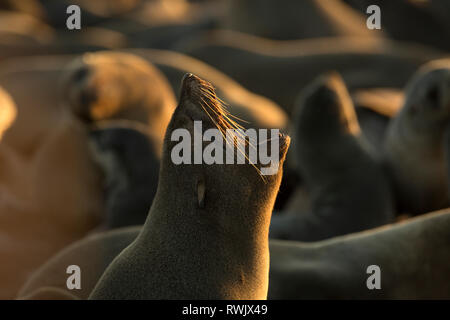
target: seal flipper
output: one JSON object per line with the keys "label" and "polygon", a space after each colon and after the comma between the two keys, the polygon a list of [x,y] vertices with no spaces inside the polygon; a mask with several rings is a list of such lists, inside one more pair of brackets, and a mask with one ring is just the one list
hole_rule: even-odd
{"label": "seal flipper", "polygon": [[295,139],[294,149],[299,160],[299,170],[311,195],[311,211],[272,217],[274,221],[270,231],[270,237],[302,241],[316,241],[379,226],[391,222],[393,218],[393,206],[389,186],[380,164],[378,163],[361,134],[354,108],[344,83],[337,72],[321,77],[304,90],[299,100],[294,114],[295,128]]}

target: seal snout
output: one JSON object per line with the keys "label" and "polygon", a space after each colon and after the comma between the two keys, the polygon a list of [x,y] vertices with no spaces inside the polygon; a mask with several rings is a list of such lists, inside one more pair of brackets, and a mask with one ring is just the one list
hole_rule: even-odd
{"label": "seal snout", "polygon": [[314,84],[310,92],[309,99],[311,103],[320,108],[337,110],[340,106],[340,97],[346,90],[343,80],[340,75],[336,72],[332,72],[318,78]]}
{"label": "seal snout", "polygon": [[194,120],[201,120],[208,122],[212,125],[220,128],[224,127],[228,127],[223,120],[225,113],[223,103],[217,96],[214,88],[212,84],[191,73],[187,73],[183,78],[181,91],[179,108],[181,108]]}
{"label": "seal snout", "polygon": [[182,96],[184,95],[191,96],[194,92],[198,90],[201,84],[202,80],[198,77],[191,73],[187,73],[183,76],[182,83],[182,87],[181,92],[182,90]]}
{"label": "seal snout", "polygon": [[280,155],[281,158],[285,156],[290,145],[291,139],[288,135],[280,132],[278,137],[279,141],[279,145]]}

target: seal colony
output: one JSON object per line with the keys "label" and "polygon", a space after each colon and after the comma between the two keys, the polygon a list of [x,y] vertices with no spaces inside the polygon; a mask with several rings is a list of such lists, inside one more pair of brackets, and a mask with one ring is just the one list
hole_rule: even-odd
{"label": "seal colony", "polygon": [[449,190],[447,177],[448,165],[445,160],[444,149],[444,135],[450,116],[450,60],[437,60],[429,63],[420,68],[416,75],[411,79],[406,90],[404,105],[394,119],[390,122],[384,145],[384,159],[393,182],[398,201],[399,210],[413,214],[419,214],[444,208],[449,205],[448,190]]}
{"label": "seal colony", "polygon": [[[270,254],[269,299],[446,299],[450,297],[448,256],[450,243],[447,231],[450,223],[450,211],[446,210],[431,213],[400,223],[314,243],[303,243],[292,241],[270,240]],[[109,263],[141,233],[141,227],[130,227],[116,230],[88,237],[68,247],[50,260],[35,273],[20,291],[19,299],[40,299],[54,296],[59,291],[58,299],[87,299]],[[68,291],[66,285],[67,275],[64,270],[75,260],[87,274],[81,290]],[[378,262],[383,271],[383,279],[382,290],[366,290],[366,268],[374,262]],[[425,266],[421,261],[428,261]]]}
{"label": "seal colony", "polygon": [[[213,66],[231,77],[253,92],[266,96],[276,102],[290,114],[299,91],[319,75],[331,71],[336,71],[341,74],[350,90],[369,88],[387,87],[402,88],[419,66],[431,60],[443,57],[443,53],[416,44],[398,43],[387,40],[359,38],[322,38],[307,40],[278,41],[258,38],[254,36],[228,31],[219,31],[203,34],[179,46],[181,51]],[[267,75],[262,78],[261,74]]]}
{"label": "seal colony", "polygon": [[[450,130],[449,5],[447,0],[420,1],[288,0],[102,0],[94,1],[0,0],[0,165],[0,298],[37,299],[372,299],[449,298]],[[214,309],[193,310],[189,304],[181,313],[214,313]]]}
{"label": "seal colony", "polygon": [[388,180],[383,171],[380,160],[376,157],[361,132],[353,105],[344,83],[338,74],[334,73],[319,78],[303,91],[294,111],[293,149],[298,162],[300,174],[303,178],[305,187],[308,191],[311,203],[307,213],[292,207],[293,213],[275,215],[272,220],[270,234],[271,238],[302,241],[315,241],[372,228],[392,222],[394,215],[393,201]]}
{"label": "seal colony", "polygon": [[[212,90],[209,85],[190,74],[184,80],[180,103],[174,113],[166,135],[157,194],[144,226],[121,229],[91,236],[67,248],[46,263],[27,283],[20,292],[19,298],[38,299],[49,297],[61,299],[134,298],[199,298],[196,293],[217,297],[219,292],[227,297],[232,294],[242,298],[246,287],[239,281],[230,281],[228,277],[223,278],[223,268],[218,275],[215,270],[226,267],[227,274],[232,275],[234,268],[227,263],[232,258],[242,257],[240,266],[260,268],[261,278],[250,284],[261,283],[267,269],[267,257],[255,256],[251,259],[242,251],[249,246],[255,248],[255,241],[263,246],[258,252],[263,256],[266,251],[268,223],[280,177],[279,173],[264,185],[254,167],[217,165],[213,166],[175,165],[167,160],[171,144],[169,133],[180,127],[193,129],[193,121],[198,120],[208,121],[210,127],[216,127],[212,120],[219,121],[221,112],[209,118],[193,91],[200,85]],[[448,283],[448,236],[449,210],[443,210],[400,223],[309,244],[292,241],[270,240],[269,299],[360,299],[449,298],[450,294]],[[358,129],[348,96],[340,78],[334,74],[321,78],[305,92],[298,114],[310,114],[302,120],[309,124],[310,116],[328,110],[323,120],[323,128],[334,128],[338,133],[347,135],[347,140],[356,145]],[[65,269],[73,260],[90,273],[81,292],[68,292],[65,286],[66,276]],[[383,291],[369,291],[365,285],[367,267],[375,262],[383,269]],[[252,189],[257,183],[270,189],[261,191],[271,196],[263,209],[249,193],[256,192],[256,198],[261,197],[260,189]],[[310,140],[322,131],[322,139],[330,133],[325,130],[313,131],[304,129]],[[224,199],[228,203],[225,210],[214,200],[227,189]],[[245,201],[259,216],[258,220],[240,205]],[[226,183],[211,179],[218,172],[228,176]],[[224,260],[223,250],[213,250],[219,245],[232,250]],[[193,172],[186,177],[180,177],[178,171],[183,167]],[[129,292],[123,285],[123,276],[132,284]],[[181,195],[175,199],[166,195],[172,190]],[[232,174],[227,170],[242,170],[246,175]],[[252,232],[263,229],[265,234],[261,238]],[[251,243],[244,245],[249,233],[253,236]],[[213,295],[210,290],[216,289],[217,280],[221,285]],[[230,235],[242,239],[235,243]],[[172,187],[167,181],[178,181]],[[184,238],[194,238],[194,244]],[[149,249],[157,242],[155,251]],[[187,193],[184,186],[191,186]],[[175,252],[177,259],[170,255]]]}

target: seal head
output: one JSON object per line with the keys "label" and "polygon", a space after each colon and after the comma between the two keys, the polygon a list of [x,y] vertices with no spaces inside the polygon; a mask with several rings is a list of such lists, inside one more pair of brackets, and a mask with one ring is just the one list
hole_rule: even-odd
{"label": "seal head", "polygon": [[448,207],[448,182],[446,177],[448,170],[444,154],[444,132],[450,118],[450,65],[447,60],[447,64],[433,62],[426,65],[420,69],[407,86],[405,102],[400,112],[391,122],[389,126],[384,147],[384,158],[395,189],[399,210],[406,213],[419,214]]}
{"label": "seal head", "polygon": [[151,132],[158,135],[162,138],[176,103],[173,91],[164,75],[156,68],[143,59],[132,54],[116,52],[87,53],[74,61],[68,66],[64,83],[64,89],[65,99],[68,103],[73,113],[86,122],[91,122],[109,119],[123,119],[137,121],[148,125]]}
{"label": "seal head", "polygon": [[[272,175],[261,176],[261,164],[175,164],[171,158],[171,152],[176,143],[171,138],[174,130],[184,128],[194,135],[194,121],[202,121],[204,130],[215,128],[221,131],[233,125],[217,98],[212,85],[189,73],[184,77],[180,102],[169,124],[164,143],[158,189],[147,220],[138,238],[117,257],[105,272],[90,296],[91,299],[263,299],[267,297],[269,264],[268,235],[270,217],[282,177],[282,166],[290,139],[282,134],[278,136],[280,163],[279,170]],[[196,147],[192,139],[191,146]]]}
{"label": "seal head", "polygon": [[296,213],[289,213],[273,217],[270,233],[271,238],[301,241],[315,241],[372,228],[391,222],[393,218],[393,201],[388,182],[380,162],[376,158],[361,132],[357,119],[354,107],[342,78],[335,72],[320,77],[301,93],[294,115],[294,128],[295,138],[294,149],[299,165],[299,174],[305,179],[305,186],[310,195],[311,206]]}

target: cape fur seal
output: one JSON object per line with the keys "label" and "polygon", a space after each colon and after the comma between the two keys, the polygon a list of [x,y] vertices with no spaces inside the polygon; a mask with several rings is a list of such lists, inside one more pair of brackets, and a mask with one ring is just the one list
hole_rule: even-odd
{"label": "cape fur seal", "polygon": [[53,129],[34,156],[30,159],[17,158],[12,163],[16,166],[20,165],[20,170],[8,170],[8,174],[17,173],[12,180],[18,187],[14,187],[9,183],[2,186],[0,205],[0,235],[3,240],[0,246],[0,256],[3,262],[0,267],[0,280],[2,284],[0,294],[1,299],[9,299],[14,297],[21,286],[32,272],[54,254],[72,242],[83,237],[100,222],[103,212],[103,191],[101,187],[101,177],[88,148],[86,133],[81,125],[68,116],[55,123]]}
{"label": "cape fur seal", "polygon": [[[51,288],[64,291],[65,293],[74,295],[74,298],[83,299],[87,299],[105,270],[117,255],[134,241],[141,230],[142,226],[136,226],[112,230],[100,233],[94,233],[68,246],[56,254],[39,268],[33,274],[22,287],[17,297],[20,299],[44,299],[51,295],[42,293],[43,288]],[[66,283],[69,274],[66,273],[67,267],[74,264],[79,266],[82,271],[82,284],[80,290],[68,290]]]}
{"label": "cape fur seal", "polygon": [[142,225],[145,221],[157,188],[158,183],[159,165],[161,148],[159,139],[149,136],[147,127],[131,121],[106,121],[97,124],[89,135],[94,151],[94,158],[103,170],[105,178],[105,215],[101,228],[108,229],[137,225]]}
{"label": "cape fur seal", "polygon": [[82,11],[82,18],[83,26],[90,26],[95,25],[110,18],[116,17],[129,12],[138,8],[141,0],[99,0],[95,1],[83,0],[62,0],[58,1],[48,0],[43,0],[41,4],[47,22],[54,27],[60,29],[66,29],[67,9],[70,5],[79,5]]}
{"label": "cape fur seal", "polygon": [[[14,194],[19,193],[24,188],[23,179],[19,178],[23,172],[23,161],[16,152],[7,145],[3,140],[3,135],[11,126],[16,119],[17,111],[16,106],[10,95],[2,88],[0,86],[0,190],[7,186],[8,192],[12,192]],[[4,195],[2,199],[0,201],[5,201],[6,196]],[[2,192],[6,192],[3,189]]]}
{"label": "cape fur seal", "polygon": [[[198,38],[186,44],[184,48],[180,47],[183,52],[207,63],[225,73],[253,92],[266,96],[276,102],[286,111],[291,111],[299,91],[319,75],[334,70],[340,73],[351,91],[356,89],[385,87],[402,88],[407,81],[420,65],[433,59],[441,57],[441,53],[413,44],[396,43],[392,41],[362,38],[332,38],[290,41],[275,41],[229,31],[218,31]],[[261,74],[267,75],[261,78]]]}
{"label": "cape fur seal", "polygon": [[8,0],[4,0],[0,1],[0,10],[4,10],[20,12],[26,13],[31,15],[37,18],[41,18],[41,20],[44,16],[43,8],[38,0],[24,0],[20,1]]}
{"label": "cape fur seal", "polygon": [[[136,240],[116,257],[105,272],[90,295],[91,299],[265,299],[267,294],[269,261],[268,242],[268,231],[271,213],[281,180],[281,168],[289,143],[289,138],[279,134],[280,160],[279,170],[275,174],[262,177],[256,167],[250,164],[236,165],[175,165],[170,158],[171,150],[175,144],[170,137],[176,128],[186,128],[193,134],[194,120],[201,120],[204,128],[216,128],[224,132],[230,125],[211,85],[191,74],[184,76],[180,102],[167,129],[163,150],[158,190],[143,229]],[[236,177],[235,183],[223,177]],[[223,178],[217,180],[217,174]]]}
{"label": "cape fur seal", "polygon": [[390,122],[384,146],[384,160],[393,183],[400,212],[412,214],[419,214],[444,208],[449,205],[448,196],[448,184],[447,177],[448,167],[445,161],[444,152],[444,142],[443,135],[450,118],[450,65],[448,60],[441,60],[441,62],[431,62],[421,68],[409,83],[406,89],[404,105],[395,118]]}
{"label": "cape fur seal", "polygon": [[3,194],[0,198],[0,203],[5,202],[8,197],[7,194],[11,194],[15,196],[20,193],[25,186],[22,178],[20,178],[23,173],[23,161],[18,154],[2,140],[4,132],[8,131],[16,118],[17,112],[16,106],[10,95],[2,88],[0,86],[0,189]]}
{"label": "cape fur seal", "polygon": [[271,238],[302,241],[316,241],[379,226],[393,221],[393,201],[388,181],[378,160],[361,133],[354,108],[344,83],[336,72],[321,77],[303,91],[294,112],[293,149],[297,158],[300,172],[311,199],[310,211],[273,216],[270,231]]}
{"label": "cape fur seal", "polygon": [[3,133],[11,126],[15,119],[17,115],[17,111],[16,106],[10,95],[0,86],[0,142],[2,139]]}
{"label": "cape fur seal", "polygon": [[172,86],[175,92],[179,93],[181,88],[179,79],[187,72],[193,73],[213,84],[217,89],[218,96],[227,102],[230,113],[237,117],[237,122],[244,127],[249,128],[287,128],[288,118],[285,112],[275,103],[263,95],[256,94],[248,90],[232,79],[225,74],[199,60],[180,53],[172,51],[149,49],[129,49],[124,51],[138,55],[154,64],[165,74]]}
{"label": "cape fur seal", "polygon": [[28,159],[39,149],[41,143],[54,128],[54,125],[61,116],[60,99],[57,88],[61,75],[61,70],[68,60],[58,57],[52,57],[48,59],[44,58],[20,58],[8,60],[0,64],[0,84],[10,95],[17,107],[17,116],[16,120],[8,131],[4,134],[4,142],[23,156]]}
{"label": "cape fur seal", "polygon": [[38,290],[27,296],[22,297],[17,300],[52,300],[50,301],[57,300],[79,300],[76,296],[71,294],[65,290],[57,288],[47,287],[45,288],[41,288]]}
{"label": "cape fur seal", "polygon": [[446,51],[450,50],[449,40],[450,38],[450,27],[449,20],[450,8],[447,0],[435,0],[425,1],[421,0],[399,1],[371,0],[343,0],[345,2],[358,11],[365,14],[368,7],[372,5],[379,6],[381,13],[381,27],[390,38],[402,41],[421,43],[438,48]]}
{"label": "cape fur seal", "polygon": [[372,37],[381,33],[379,31],[369,30],[366,26],[366,19],[362,12],[358,12],[343,2],[338,0],[307,0],[303,1],[281,0],[229,0],[229,6],[228,13],[224,20],[224,27],[239,31],[264,37],[282,40],[334,36],[349,36]]}
{"label": "cape fur seal", "polygon": [[376,88],[374,89],[369,89],[357,90],[352,93],[352,99],[354,103],[357,115],[358,121],[364,135],[370,143],[380,154],[382,152],[389,121],[395,116],[402,107],[404,96],[403,91],[399,89],[381,88]]}
{"label": "cape fur seal", "polygon": [[[431,213],[388,226],[310,244],[278,240],[270,240],[271,263],[270,272],[269,299],[450,299],[450,293],[449,238],[450,218],[449,209],[438,212]],[[372,265],[380,266],[381,289],[368,290],[367,281],[371,274],[367,272],[367,268]]]}
{"label": "cape fur seal", "polygon": [[[270,240],[270,264],[269,299],[450,299],[450,290],[448,278],[450,271],[448,264],[450,240],[448,236],[448,230],[450,226],[450,211],[446,210],[428,214],[388,226],[313,243],[306,243],[278,240]],[[126,246],[133,242],[139,234],[141,227],[130,227],[116,230],[88,237],[66,248],[50,260],[37,271],[20,291],[19,299],[32,298],[40,293],[46,288],[54,288],[49,293],[52,298],[55,291],[63,291],[60,299],[72,294],[74,299],[86,299],[109,264]],[[67,266],[75,263],[84,271],[81,290],[69,291],[66,286],[67,275],[66,270]],[[369,290],[366,285],[369,275],[366,268],[371,265],[379,265],[381,272],[381,290]],[[47,299],[45,294],[41,299]]]}
{"label": "cape fur seal", "polygon": [[37,44],[44,44],[49,43],[53,40],[55,35],[53,29],[49,26],[43,22],[28,14],[18,12],[6,11],[0,11],[0,36],[4,36],[9,34],[11,36],[17,36],[32,40]]}
{"label": "cape fur seal", "polygon": [[161,72],[142,58],[131,54],[112,52],[87,53],[74,61],[68,68],[65,87],[65,98],[74,113],[82,119],[89,122],[110,119],[125,119],[143,122],[147,124],[150,132],[162,140],[168,123],[176,105],[175,97],[169,84]]}
{"label": "cape fur seal", "polygon": [[[248,90],[232,79],[225,74],[199,60],[193,58],[183,54],[172,51],[149,49],[129,49],[128,52],[138,55],[156,65],[167,77],[175,92],[181,92],[180,83],[179,79],[187,72],[195,74],[216,86],[217,95],[228,103],[227,108],[234,117],[236,122],[244,128],[267,129],[287,129],[288,125],[288,117],[285,111],[278,105],[263,95],[256,94]],[[284,203],[289,196],[293,187],[297,181],[293,171],[288,164],[289,160],[288,154],[284,169],[286,173],[285,177],[282,181],[281,189],[277,198],[276,207],[283,207]]]}

